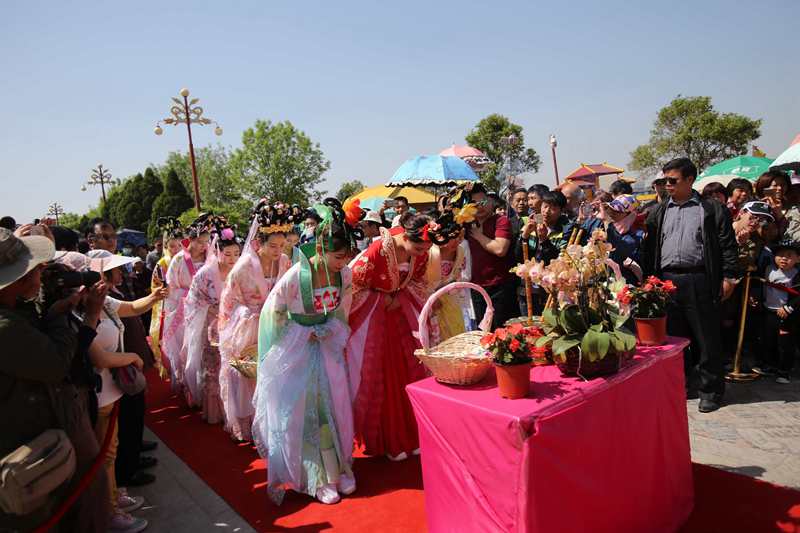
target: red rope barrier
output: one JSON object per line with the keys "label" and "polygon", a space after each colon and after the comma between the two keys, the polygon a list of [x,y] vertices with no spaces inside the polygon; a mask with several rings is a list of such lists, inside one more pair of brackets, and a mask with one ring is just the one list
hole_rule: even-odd
{"label": "red rope barrier", "polygon": [[75,489],[66,499],[48,521],[34,530],[34,533],[45,533],[55,526],[90,484],[100,467],[104,462],[106,453],[110,445],[114,427],[117,421],[119,406],[118,400],[114,406],[111,413],[108,426],[101,449],[90,467],[83,475]]}

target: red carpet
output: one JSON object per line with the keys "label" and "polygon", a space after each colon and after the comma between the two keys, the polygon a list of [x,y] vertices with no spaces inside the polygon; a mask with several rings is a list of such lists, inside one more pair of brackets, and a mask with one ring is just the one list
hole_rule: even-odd
{"label": "red carpet", "polygon": [[[252,446],[235,444],[219,426],[210,426],[202,421],[198,411],[191,410],[169,390],[169,385],[149,374],[147,426],[201,478],[258,531],[267,532],[281,531],[314,532],[326,530],[344,531],[417,532],[426,531],[420,462],[417,457],[401,463],[391,463],[383,458],[372,458],[357,454],[354,467],[359,489],[355,494],[332,506],[320,504],[306,496],[290,493],[280,507],[273,505],[266,496],[266,467]],[[800,532],[800,492],[779,487],[744,476],[697,464],[694,468],[695,492],[695,510],[682,531],[686,533],[737,532]]]}

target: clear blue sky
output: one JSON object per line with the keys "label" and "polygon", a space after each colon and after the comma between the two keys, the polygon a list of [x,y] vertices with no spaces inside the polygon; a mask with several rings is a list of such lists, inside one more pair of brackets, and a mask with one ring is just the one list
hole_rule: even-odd
{"label": "clear blue sky", "polygon": [[[325,188],[333,192],[344,179],[358,178],[370,185],[384,182],[405,159],[462,142],[465,134],[482,116],[499,111],[524,127],[525,141],[542,155],[543,165],[535,181],[553,180],[547,136],[553,131],[559,138],[559,168],[563,176],[582,162],[608,162],[625,167],[632,148],[646,141],[657,110],[677,95],[711,95],[717,109],[764,119],[759,146],[774,158],[800,130],[797,57],[800,2],[768,0],[741,8],[736,2],[720,1],[624,2],[618,0],[554,2],[307,2],[254,0],[237,2],[3,2],[0,6],[0,120],[4,133],[0,149],[0,214],[13,214],[21,223],[43,214],[50,202],[59,201],[67,211],[80,212],[97,203],[100,190],[79,191],[90,169],[100,161],[119,178],[141,171],[150,163],[162,162],[169,150],[186,149],[186,133],[169,128],[161,138],[152,134],[155,121],[167,115],[171,97],[186,85],[225,130],[221,143],[236,147],[243,131],[257,119],[290,120],[321,145],[331,164]],[[217,141],[208,127],[196,129],[196,146]]]}

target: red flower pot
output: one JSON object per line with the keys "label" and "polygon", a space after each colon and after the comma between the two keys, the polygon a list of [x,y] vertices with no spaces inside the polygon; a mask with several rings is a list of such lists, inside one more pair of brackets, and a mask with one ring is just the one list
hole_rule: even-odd
{"label": "red flower pot", "polygon": [[635,318],[638,344],[647,346],[653,346],[665,344],[666,336],[666,317],[661,317],[657,318]]}
{"label": "red flower pot", "polygon": [[530,387],[530,378],[531,362],[513,365],[501,365],[495,364],[495,368],[500,395],[505,398],[512,399],[524,398],[528,395]]}

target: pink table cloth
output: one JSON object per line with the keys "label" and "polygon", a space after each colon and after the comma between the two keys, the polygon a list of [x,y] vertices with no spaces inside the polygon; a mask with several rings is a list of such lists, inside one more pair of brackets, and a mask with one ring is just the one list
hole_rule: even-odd
{"label": "pink table cloth", "polygon": [[638,347],[633,361],[616,375],[586,382],[576,378],[563,378],[555,366],[533,367],[530,398],[510,401],[499,396],[493,370],[482,383],[468,387],[447,386],[429,378],[406,386],[419,426],[427,522],[431,532],[642,532],[676,531],[687,519],[693,507],[693,488],[682,353],[689,341],[670,337],[664,347]]}

